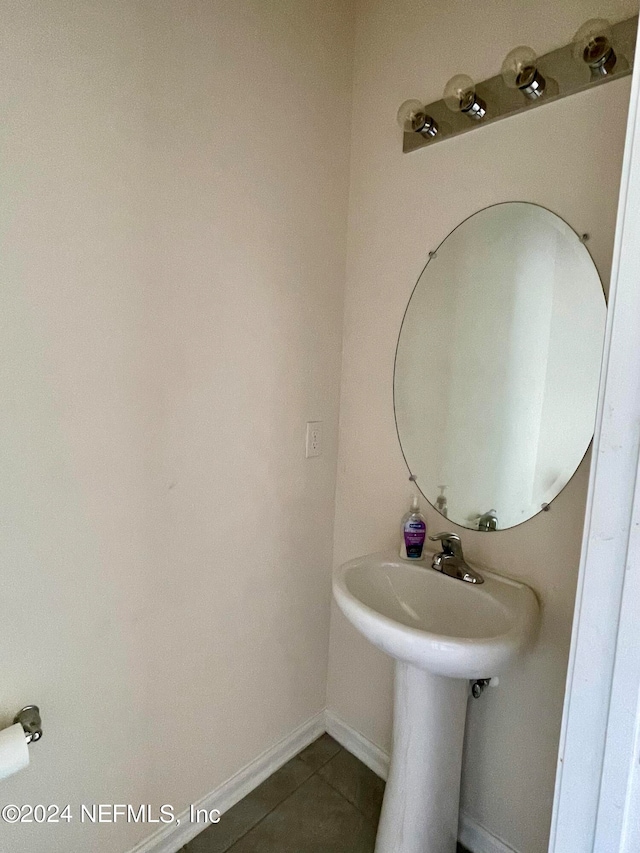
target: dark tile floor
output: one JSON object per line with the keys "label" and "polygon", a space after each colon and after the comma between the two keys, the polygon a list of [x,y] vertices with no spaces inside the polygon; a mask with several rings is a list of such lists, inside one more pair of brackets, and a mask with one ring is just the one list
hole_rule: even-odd
{"label": "dark tile floor", "polygon": [[[187,844],[182,853],[372,853],[384,789],[384,782],[325,733],[222,816],[220,823],[209,827]],[[468,853],[460,846],[457,853]]]}

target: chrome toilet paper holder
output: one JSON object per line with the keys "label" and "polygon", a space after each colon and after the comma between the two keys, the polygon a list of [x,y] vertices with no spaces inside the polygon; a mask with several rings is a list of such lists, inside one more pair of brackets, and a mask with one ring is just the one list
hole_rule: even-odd
{"label": "chrome toilet paper holder", "polygon": [[42,723],[38,706],[34,705],[27,705],[20,710],[16,715],[14,719],[14,724],[20,723],[24,731],[27,743],[28,744],[38,741],[42,736]]}

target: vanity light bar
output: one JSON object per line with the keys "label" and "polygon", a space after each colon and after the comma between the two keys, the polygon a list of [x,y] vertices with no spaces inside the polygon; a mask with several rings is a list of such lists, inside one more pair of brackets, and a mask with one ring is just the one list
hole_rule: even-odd
{"label": "vanity light bar", "polygon": [[631,73],[633,67],[638,20],[638,15],[613,25],[602,19],[589,21],[579,29],[571,42],[563,47],[538,57],[532,49],[524,46],[516,48],[507,55],[500,74],[476,84],[469,76],[459,74],[447,83],[443,99],[424,106],[418,101],[406,101],[397,118],[403,129],[403,151],[407,153],[475,129],[495,121],[527,111]]}

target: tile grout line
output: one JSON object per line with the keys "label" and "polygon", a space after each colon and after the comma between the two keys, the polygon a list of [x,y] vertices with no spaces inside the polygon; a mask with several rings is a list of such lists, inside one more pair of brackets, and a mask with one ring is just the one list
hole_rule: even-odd
{"label": "tile grout line", "polygon": [[337,788],[327,779],[321,776],[320,775],[320,779],[326,784],[334,791],[337,793],[370,823],[374,823],[374,820],[368,815],[354,802],[350,800]]}
{"label": "tile grout line", "polygon": [[[238,843],[255,829],[268,817],[289,799],[312,778],[316,776],[343,800],[358,812],[369,824],[376,824],[375,820],[360,808],[357,803],[353,802],[328,779],[320,775],[320,771],[335,759],[342,752],[349,752],[340,745],[338,751],[324,761],[281,800],[252,825],[243,832],[219,853],[229,853]],[[177,853],[190,853],[190,841]],[[471,853],[467,849],[462,847],[458,841],[458,850],[462,853]],[[298,753],[294,758],[300,758]],[[301,759],[301,763],[306,763]]]}
{"label": "tile grout line", "polygon": [[230,845],[219,853],[227,853],[240,841],[256,828],[281,805],[312,777],[313,773],[312,773],[298,785],[285,797],[281,801],[276,804],[255,823],[251,826],[247,828],[245,832],[241,833]]}
{"label": "tile grout line", "polygon": [[[240,835],[227,847],[219,853],[227,853],[241,840],[256,828],[271,814],[284,803],[315,775],[344,748],[340,747],[338,751],[326,761],[322,764],[299,784],[286,796],[261,817],[259,820]],[[301,759],[299,759],[302,763],[306,763]],[[298,759],[299,755],[293,757]],[[187,853],[189,852],[187,843]]]}

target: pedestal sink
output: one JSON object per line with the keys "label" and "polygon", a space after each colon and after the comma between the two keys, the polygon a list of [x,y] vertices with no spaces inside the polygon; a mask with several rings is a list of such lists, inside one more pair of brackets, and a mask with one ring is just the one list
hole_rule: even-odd
{"label": "pedestal sink", "polygon": [[515,662],[533,639],[538,621],[538,602],[531,588],[482,569],[484,584],[471,584],[445,575],[430,568],[431,556],[427,555],[424,562],[411,564],[384,552],[359,558],[342,565],[333,576],[333,593],[339,607],[352,624],[375,645],[395,659],[394,723],[391,762],[375,848],[376,853],[456,853],[461,767],[469,681],[496,676]]}

